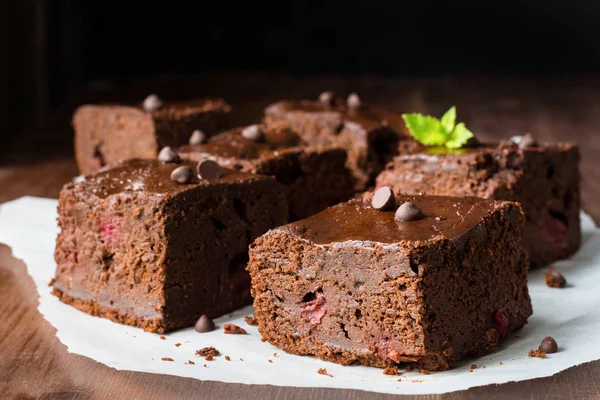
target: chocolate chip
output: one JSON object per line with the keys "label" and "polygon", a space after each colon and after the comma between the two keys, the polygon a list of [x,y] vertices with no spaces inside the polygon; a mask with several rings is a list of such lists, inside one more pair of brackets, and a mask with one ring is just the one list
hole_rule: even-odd
{"label": "chocolate chip", "polygon": [[205,160],[199,162],[197,166],[197,171],[199,179],[212,180],[221,177],[222,173],[221,167],[215,161],[211,160]]}
{"label": "chocolate chip", "polygon": [[331,91],[324,91],[326,92],[322,92],[319,96],[319,102],[329,107],[329,106],[333,105],[334,97],[334,93]]}
{"label": "chocolate chip", "polygon": [[245,138],[249,140],[257,142],[262,140],[263,138],[263,133],[259,125],[255,124],[247,127],[242,130],[241,135]]}
{"label": "chocolate chip", "polygon": [[554,268],[550,268],[546,271],[545,276],[545,280],[546,284],[550,287],[557,288],[564,288],[566,285],[566,280],[562,274],[559,271]]}
{"label": "chocolate chip", "polygon": [[356,93],[352,93],[348,96],[347,101],[347,106],[352,110],[358,109],[361,105],[361,101],[359,97]]}
{"label": "chocolate chip", "polygon": [[213,321],[206,315],[202,315],[195,324],[194,328],[195,328],[196,331],[200,333],[204,333],[212,331],[215,329],[215,325]]}
{"label": "chocolate chip", "polygon": [[189,144],[192,145],[199,145],[205,142],[206,140],[206,135],[200,130],[194,130],[191,135],[189,140]]}
{"label": "chocolate chip", "polygon": [[171,180],[181,184],[185,184],[190,183],[192,179],[194,174],[193,169],[187,166],[180,166],[173,170],[170,176]]}
{"label": "chocolate chip", "polygon": [[401,222],[413,221],[418,220],[423,218],[422,212],[417,206],[410,202],[405,202],[398,208],[395,214],[395,220]]}
{"label": "chocolate chip", "polygon": [[558,346],[554,338],[550,337],[545,337],[542,341],[539,347],[539,350],[549,354],[552,353],[556,353],[558,350]]}
{"label": "chocolate chip", "polygon": [[372,207],[376,209],[384,211],[385,210],[389,210],[393,208],[395,204],[395,196],[393,191],[389,186],[385,186],[376,190],[373,196],[372,201]]}
{"label": "chocolate chip", "polygon": [[155,111],[159,109],[163,106],[163,103],[157,95],[153,94],[150,94],[143,102],[143,107],[145,111],[150,112]]}
{"label": "chocolate chip", "polygon": [[538,144],[536,140],[531,133],[528,133],[522,136],[515,136],[511,138],[511,141],[519,146],[519,148],[523,149],[525,148],[537,146]]}
{"label": "chocolate chip", "polygon": [[170,147],[166,147],[162,148],[158,155],[158,160],[164,163],[176,163],[180,162],[180,158],[178,154]]}

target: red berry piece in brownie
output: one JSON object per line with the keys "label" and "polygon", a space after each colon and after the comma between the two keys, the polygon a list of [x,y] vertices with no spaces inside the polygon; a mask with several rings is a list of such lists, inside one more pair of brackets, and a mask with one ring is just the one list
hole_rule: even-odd
{"label": "red berry piece in brownie", "polygon": [[[53,293],[63,301],[91,314],[154,332],[163,332],[194,325],[201,316],[215,317],[251,302],[249,274],[245,271],[248,247],[252,240],[269,229],[286,222],[288,209],[282,186],[273,178],[222,168],[219,177],[208,180],[189,173],[197,167],[193,162],[165,163],[158,160],[143,160],[133,159],[115,165],[104,171],[64,186],[61,192],[58,207],[60,233],[57,238],[55,257],[57,264]],[[189,179],[179,181],[172,171],[183,167],[187,168]]]}
{"label": "red berry piece in brownie", "polygon": [[331,92],[323,92],[318,100],[281,101],[271,105],[265,109],[265,123],[282,122],[288,124],[301,135],[303,140],[313,145],[343,147],[348,153],[347,165],[356,179],[356,190],[362,190],[371,184],[375,177],[399,150],[400,142],[412,143],[408,136],[400,115],[376,106],[362,102],[356,94],[352,94],[348,99],[335,98]]}
{"label": "red berry piece in brownie", "polygon": [[213,160],[226,167],[256,174],[271,175],[284,185],[289,206],[290,220],[301,219],[314,214],[330,206],[349,199],[352,195],[354,182],[352,174],[346,167],[346,151],[337,147],[312,147],[307,145],[296,132],[280,123],[274,123],[268,126],[254,125],[244,128],[240,128],[219,134],[211,138],[205,143],[194,145],[186,145],[179,148],[178,153],[182,158],[196,161]]}
{"label": "red berry piece in brownie", "polygon": [[159,150],[165,146],[176,147],[188,142],[193,130],[201,130],[207,135],[212,135],[227,127],[231,107],[221,99],[204,99],[186,102],[164,102],[152,94],[141,104],[135,106],[119,105],[83,105],[76,110],[73,116],[73,125],[75,132],[75,155],[79,169],[82,174],[90,174],[109,164],[133,158],[156,158]]}
{"label": "red berry piece in brownie", "polygon": [[341,364],[360,364],[383,367],[400,363],[415,363],[422,370],[442,370],[450,368],[463,356],[488,353],[496,349],[499,341],[524,325],[532,312],[527,286],[528,259],[520,241],[524,216],[518,204],[504,201],[436,196],[398,196],[395,201],[397,208],[410,203],[409,209],[401,212],[403,218],[395,218],[397,209],[379,210],[373,207],[370,199],[359,199],[331,207],[309,218],[274,229],[259,238],[251,245],[248,269],[251,275],[256,319],[263,339],[293,354],[310,354]]}
{"label": "red berry piece in brownie", "polygon": [[397,156],[377,178],[376,187],[389,186],[398,193],[461,196],[474,196],[492,199],[520,202],[526,217],[523,232],[523,244],[529,255],[531,266],[536,267],[570,256],[579,248],[581,239],[579,213],[580,209],[580,198],[579,151],[577,145],[568,143],[554,144],[538,144],[529,136],[523,136],[499,145],[483,144],[457,149],[421,146],[414,152]]}

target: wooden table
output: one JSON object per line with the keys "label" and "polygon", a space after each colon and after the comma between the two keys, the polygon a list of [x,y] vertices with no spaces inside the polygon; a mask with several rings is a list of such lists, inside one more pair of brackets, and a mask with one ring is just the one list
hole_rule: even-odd
{"label": "wooden table", "polygon": [[[332,89],[340,93],[355,91],[366,101],[387,105],[403,111],[429,112],[438,115],[453,104],[457,106],[459,118],[483,139],[496,139],[527,132],[547,141],[571,140],[579,143],[582,155],[582,177],[583,207],[596,221],[600,221],[600,135],[596,132],[600,124],[600,78],[493,78],[489,77],[417,79],[360,77],[329,77],[317,78],[256,74],[224,74],[192,78],[166,77],[133,84],[96,83],[76,94],[41,127],[30,134],[19,137],[3,148],[5,152],[0,158],[0,203],[26,195],[56,197],[61,185],[77,173],[71,152],[72,140],[69,119],[75,106],[84,102],[110,100],[137,101],[153,91],[166,98],[221,95],[233,103],[240,112],[236,116],[240,123],[256,120],[265,105],[279,98],[314,98],[323,90]],[[70,354],[55,336],[55,330],[37,311],[37,296],[34,284],[21,261],[14,259],[6,246],[0,244],[0,398],[41,399],[129,398],[150,399],[181,398],[275,398],[296,399],[319,398],[389,398],[393,396],[357,391],[229,384],[168,376],[115,370],[83,357]],[[552,377],[522,382],[476,388],[445,395],[420,397],[450,399],[475,398],[600,399],[600,360],[569,369]]]}

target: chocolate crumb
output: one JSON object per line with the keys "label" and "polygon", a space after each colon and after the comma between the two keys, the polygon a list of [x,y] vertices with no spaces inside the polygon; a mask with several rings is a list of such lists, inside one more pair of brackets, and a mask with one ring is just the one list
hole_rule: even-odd
{"label": "chocolate crumb", "polygon": [[538,349],[546,353],[546,354],[555,353],[558,351],[558,346],[556,342],[553,338],[548,336],[544,338],[540,345]]}
{"label": "chocolate crumb", "polygon": [[224,357],[226,361],[230,361],[232,359],[228,356],[226,356]]}
{"label": "chocolate crumb", "polygon": [[398,367],[393,365],[389,365],[388,367],[387,365],[383,371],[384,376],[385,375],[399,375]]}
{"label": "chocolate crumb", "polygon": [[213,355],[209,354],[205,357],[206,362],[207,361],[212,361],[214,359]]}
{"label": "chocolate crumb", "polygon": [[546,353],[545,352],[538,349],[539,350],[535,350],[531,349],[530,351],[529,349],[528,356],[530,357],[541,358],[545,358]]}
{"label": "chocolate crumb", "polygon": [[249,325],[253,326],[258,325],[258,324],[255,318],[251,316],[246,316],[245,318],[245,322]]}
{"label": "chocolate crumb", "polygon": [[220,353],[217,349],[211,346],[212,347],[205,347],[201,349],[195,351],[195,355],[198,356],[207,356],[209,355],[214,356],[218,356]]}
{"label": "chocolate crumb", "polygon": [[225,335],[226,334],[247,334],[247,331],[240,327],[234,324],[228,323],[223,326]]}
{"label": "chocolate crumb", "polygon": [[564,288],[566,285],[566,280],[564,277],[557,269],[552,267],[547,270],[545,274],[545,281],[547,286],[555,288]]}
{"label": "chocolate crumb", "polygon": [[168,357],[162,357],[161,360],[164,361],[174,361],[172,358]]}
{"label": "chocolate crumb", "polygon": [[477,364],[472,364],[470,367],[470,369],[476,369],[477,368]]}
{"label": "chocolate crumb", "polygon": [[160,340],[164,340],[167,338],[163,335],[161,335],[160,338]]}
{"label": "chocolate crumb", "polygon": [[330,377],[333,377],[333,375],[329,374],[326,368],[320,368],[317,372],[319,373],[317,374],[326,375]]}

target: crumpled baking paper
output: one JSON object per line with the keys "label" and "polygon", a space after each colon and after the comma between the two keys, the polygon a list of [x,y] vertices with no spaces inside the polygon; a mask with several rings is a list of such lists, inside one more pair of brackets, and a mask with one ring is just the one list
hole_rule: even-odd
{"label": "crumpled baking paper", "polygon": [[[56,200],[28,197],[0,205],[0,241],[12,247],[13,254],[25,262],[39,293],[39,310],[57,330],[57,336],[70,352],[82,355],[117,369],[167,374],[198,379],[249,384],[267,384],[281,386],[343,388],[397,394],[434,394],[467,389],[472,387],[549,376],[573,366],[600,358],[600,346],[589,345],[600,341],[600,231],[589,216],[582,214],[583,247],[573,258],[554,264],[567,277],[568,285],[565,289],[548,288],[544,282],[543,269],[530,273],[530,292],[533,302],[534,314],[527,325],[496,352],[487,356],[465,360],[453,370],[425,375],[415,371],[396,376],[384,376],[381,369],[359,366],[343,366],[319,360],[313,357],[291,355],[261,341],[256,327],[245,324],[244,317],[252,314],[252,307],[247,307],[215,320],[218,330],[200,335],[191,328],[160,336],[91,316],[64,304],[51,294],[48,285],[55,271],[53,256],[56,233]],[[544,336],[553,336],[558,343],[560,351],[543,359],[528,357],[528,350],[537,348]],[[207,346],[216,347],[222,353],[212,361],[196,356],[194,351]],[[227,321],[247,329],[248,335],[224,335],[222,327]],[[328,375],[318,374],[320,368],[326,368]],[[471,364],[478,365],[470,372]],[[174,361],[162,361],[167,357]]]}

